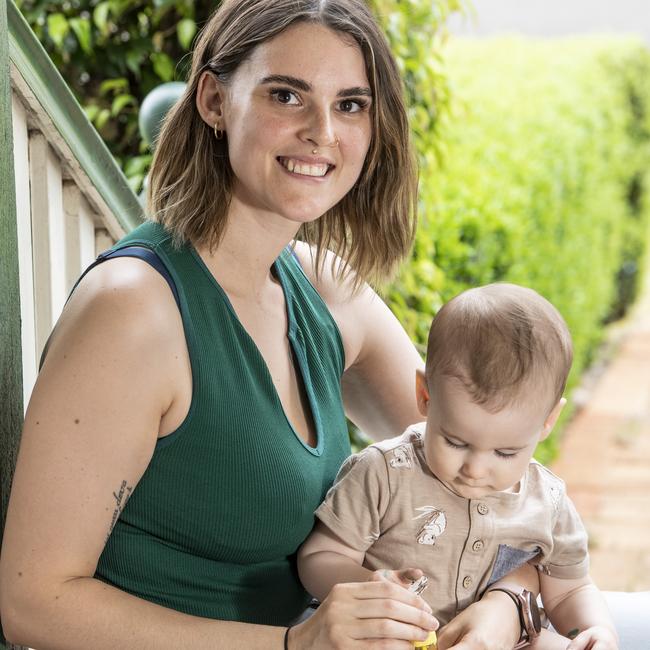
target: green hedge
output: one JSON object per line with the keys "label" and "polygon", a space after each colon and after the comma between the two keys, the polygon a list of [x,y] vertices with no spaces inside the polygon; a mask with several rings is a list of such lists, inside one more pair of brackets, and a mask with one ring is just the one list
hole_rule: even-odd
{"label": "green hedge", "polygon": [[141,140],[138,128],[139,107],[145,96],[158,85],[183,76],[189,61],[187,56],[198,28],[209,16],[217,4],[212,0],[53,0],[15,0],[17,5],[124,171],[134,191],[138,192],[152,159],[147,144]]}
{"label": "green hedge", "polygon": [[[390,305],[423,350],[431,318],[442,303],[465,288],[495,281],[509,281],[533,287],[553,302],[567,319],[575,343],[575,362],[569,385],[573,386],[603,337],[604,323],[622,314],[635,295],[648,233],[650,164],[650,54],[640,43],[629,40],[578,39],[562,41],[505,40],[456,42],[447,50],[446,63],[454,105],[442,136],[443,165],[433,162],[424,166],[421,180],[423,208],[413,258],[389,293]],[[555,452],[553,439],[542,449],[541,458],[547,460]]]}
{"label": "green hedge", "polygon": [[[142,100],[155,87],[165,82],[176,80],[184,81],[195,35],[218,5],[218,0],[36,0],[15,0],[17,5],[117,159],[135,191],[139,192],[151,162],[151,156],[146,143],[141,140],[138,130],[138,114]],[[412,123],[424,158],[436,151],[438,117],[445,109],[448,96],[440,54],[445,22],[451,13],[461,11],[468,0],[367,0],[386,32],[401,67],[412,108]]]}

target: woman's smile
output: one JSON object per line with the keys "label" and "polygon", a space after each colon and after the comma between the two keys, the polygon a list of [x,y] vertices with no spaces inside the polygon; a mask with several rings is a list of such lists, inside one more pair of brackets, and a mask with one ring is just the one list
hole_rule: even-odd
{"label": "woman's smile", "polygon": [[309,159],[290,157],[284,157],[280,156],[277,159],[284,169],[288,171],[291,175],[313,178],[323,179],[336,165],[328,162],[321,158]]}

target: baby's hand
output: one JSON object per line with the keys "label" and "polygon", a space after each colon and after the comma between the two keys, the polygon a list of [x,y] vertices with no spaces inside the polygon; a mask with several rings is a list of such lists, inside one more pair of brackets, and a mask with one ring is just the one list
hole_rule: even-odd
{"label": "baby's hand", "polygon": [[370,576],[369,581],[388,581],[408,589],[412,584],[423,576],[423,572],[421,570],[413,568],[407,568],[400,570],[388,570],[384,569],[374,571]]}
{"label": "baby's hand", "polygon": [[572,642],[567,646],[567,650],[618,650],[619,647],[617,638],[610,628],[603,626],[593,626],[588,628],[576,636]]}

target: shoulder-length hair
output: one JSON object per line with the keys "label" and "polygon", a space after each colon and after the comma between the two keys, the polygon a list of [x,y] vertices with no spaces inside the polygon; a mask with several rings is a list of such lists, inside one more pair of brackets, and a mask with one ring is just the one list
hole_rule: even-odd
{"label": "shoulder-length hair", "polygon": [[224,230],[234,176],[227,154],[227,137],[218,141],[211,128],[201,118],[195,105],[198,81],[204,71],[211,70],[225,84],[258,45],[274,37],[291,25],[301,21],[320,24],[354,39],[362,51],[373,97],[371,143],[360,176],[347,195],[318,219],[301,227],[297,237],[314,246],[317,273],[321,270],[328,248],[344,261],[335,271],[339,278],[352,268],[356,273],[355,287],[365,280],[375,284],[390,277],[399,263],[409,252],[414,237],[417,200],[417,165],[412,151],[401,77],[385,37],[363,0],[225,0],[204,27],[197,41],[186,91],[164,120],[157,144],[150,176],[149,207],[151,218],[163,224],[178,245],[188,241],[216,249]]}

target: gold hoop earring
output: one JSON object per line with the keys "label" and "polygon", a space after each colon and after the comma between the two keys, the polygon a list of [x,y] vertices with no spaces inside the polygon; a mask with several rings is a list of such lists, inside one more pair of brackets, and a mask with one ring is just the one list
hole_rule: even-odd
{"label": "gold hoop earring", "polygon": [[222,140],[224,136],[224,131],[218,128],[219,127],[219,123],[217,120],[214,125],[214,134],[216,139],[218,140]]}

